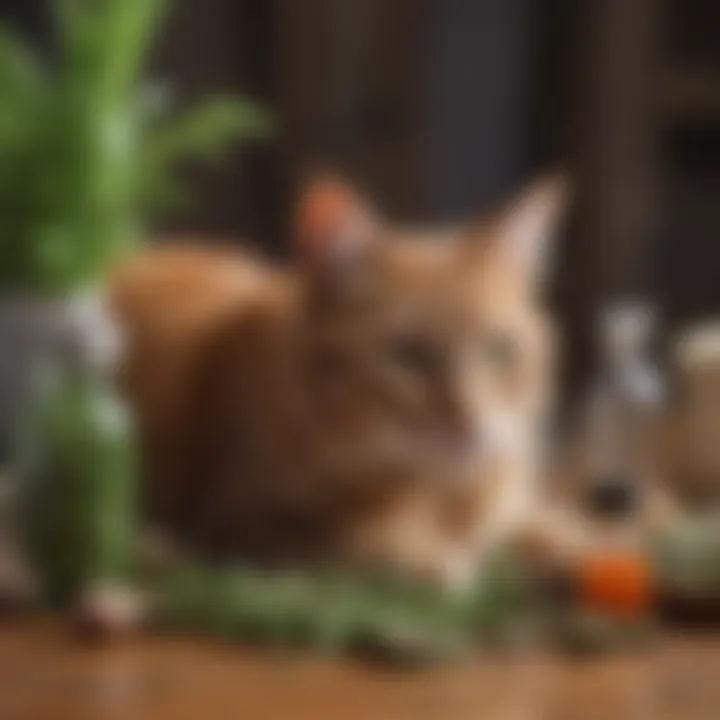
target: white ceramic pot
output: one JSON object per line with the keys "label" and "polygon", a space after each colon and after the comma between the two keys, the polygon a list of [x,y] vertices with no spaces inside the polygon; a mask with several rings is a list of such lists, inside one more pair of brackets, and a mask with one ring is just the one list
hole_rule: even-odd
{"label": "white ceramic pot", "polygon": [[0,299],[0,463],[10,461],[27,411],[45,382],[66,364],[81,362],[100,368],[113,366],[119,347],[119,335],[106,309],[103,294],[95,290],[64,298],[49,298],[27,295],[8,296]]}

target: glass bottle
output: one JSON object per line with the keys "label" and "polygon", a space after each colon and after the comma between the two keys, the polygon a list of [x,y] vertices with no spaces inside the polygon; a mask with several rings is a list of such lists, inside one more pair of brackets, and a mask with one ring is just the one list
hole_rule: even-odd
{"label": "glass bottle", "polygon": [[653,308],[647,304],[633,303],[609,306],[600,313],[598,325],[602,367],[589,399],[584,427],[586,452],[583,473],[583,508],[593,540],[581,563],[581,590],[586,602],[597,604],[613,614],[642,612],[649,603],[652,592],[647,552],[648,530],[644,515],[655,489],[654,445],[657,422],[663,402],[664,391],[661,373],[649,350],[658,321]]}

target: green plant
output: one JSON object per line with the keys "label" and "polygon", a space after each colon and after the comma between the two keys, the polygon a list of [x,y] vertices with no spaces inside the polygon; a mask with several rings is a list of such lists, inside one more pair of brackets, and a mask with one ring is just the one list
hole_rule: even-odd
{"label": "green plant", "polygon": [[180,191],[174,171],[178,160],[218,156],[231,140],[265,136],[269,130],[268,118],[258,106],[242,99],[221,97],[175,116],[160,99],[162,95],[142,80],[142,72],[168,0],[57,0],[58,60],[50,67],[6,27],[0,30],[0,288],[52,293],[75,289],[96,280],[118,257],[129,250],[140,235],[143,220],[153,210],[177,197]]}
{"label": "green plant", "polygon": [[233,641],[366,651],[379,658],[410,661],[449,658],[464,653],[475,641],[512,642],[510,627],[520,628],[537,619],[538,608],[532,608],[529,599],[532,595],[529,576],[521,561],[506,554],[494,559],[480,585],[463,593],[446,593],[437,588],[403,581],[330,570],[261,571],[242,566],[222,566],[182,561],[168,568],[145,588],[152,590],[154,619],[162,627],[205,633]]}

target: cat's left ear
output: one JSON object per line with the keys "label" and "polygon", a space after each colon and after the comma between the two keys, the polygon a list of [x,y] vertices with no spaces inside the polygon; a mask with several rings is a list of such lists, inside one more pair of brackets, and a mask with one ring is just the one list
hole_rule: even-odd
{"label": "cat's left ear", "polygon": [[354,188],[336,176],[323,173],[314,175],[307,180],[300,195],[294,232],[296,248],[302,263],[312,272],[327,277],[335,275],[341,278],[364,260],[372,249],[378,238],[378,220],[366,201]]}
{"label": "cat's left ear", "polygon": [[501,257],[519,271],[528,282],[535,283],[544,279],[550,271],[553,242],[565,213],[570,193],[570,180],[566,174],[558,173],[542,177],[523,191],[495,217],[491,227],[493,249],[500,253]]}

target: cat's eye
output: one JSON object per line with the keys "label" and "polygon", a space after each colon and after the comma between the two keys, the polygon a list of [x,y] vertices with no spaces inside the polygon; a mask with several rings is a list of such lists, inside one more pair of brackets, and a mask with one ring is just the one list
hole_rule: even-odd
{"label": "cat's eye", "polygon": [[437,368],[439,360],[437,351],[432,345],[420,337],[410,335],[391,338],[388,342],[387,352],[392,361],[405,369],[421,374],[430,374]]}
{"label": "cat's eye", "polygon": [[482,360],[490,363],[495,367],[506,369],[510,367],[516,362],[519,355],[519,347],[517,342],[509,333],[497,330],[487,334],[481,341],[480,346],[480,351]]}

